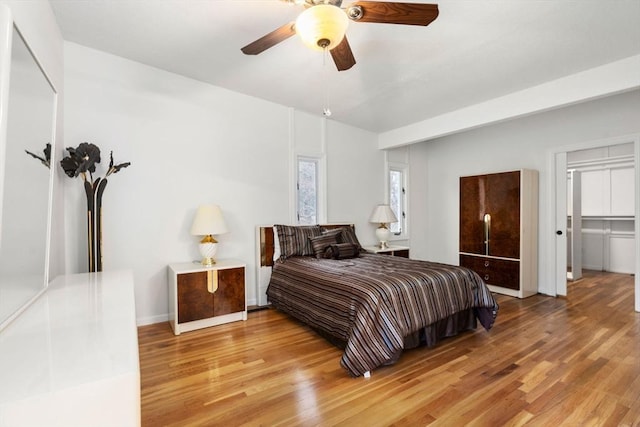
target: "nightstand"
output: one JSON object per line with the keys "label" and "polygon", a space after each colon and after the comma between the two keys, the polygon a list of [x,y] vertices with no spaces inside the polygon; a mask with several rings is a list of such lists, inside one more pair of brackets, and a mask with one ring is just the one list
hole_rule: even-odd
{"label": "nightstand", "polygon": [[245,264],[237,260],[218,260],[214,266],[204,266],[198,263],[184,263],[172,264],[168,266],[169,297],[169,321],[175,335],[185,332],[216,325],[247,319],[245,287]]}
{"label": "nightstand", "polygon": [[379,254],[389,255],[402,257],[409,258],[409,254],[410,248],[405,246],[389,246],[386,248],[381,248],[377,246],[367,246],[363,247],[366,251],[374,253]]}

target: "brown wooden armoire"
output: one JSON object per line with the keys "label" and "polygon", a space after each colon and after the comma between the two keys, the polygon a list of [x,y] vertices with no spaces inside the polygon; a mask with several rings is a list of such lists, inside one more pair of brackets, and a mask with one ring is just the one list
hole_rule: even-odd
{"label": "brown wooden armoire", "polygon": [[525,169],[516,171],[460,177],[460,233],[459,238],[460,264],[477,272],[489,286],[492,291],[522,298],[536,294],[538,286],[537,279],[538,191],[538,171]]}

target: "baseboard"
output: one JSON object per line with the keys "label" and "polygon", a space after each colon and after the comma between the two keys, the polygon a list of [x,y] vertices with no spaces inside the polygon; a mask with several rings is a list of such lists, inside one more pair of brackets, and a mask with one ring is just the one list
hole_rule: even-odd
{"label": "baseboard", "polygon": [[271,308],[270,304],[268,305],[259,306],[255,305],[249,306],[247,308],[248,313],[258,311],[262,310]]}
{"label": "baseboard", "polygon": [[143,326],[158,323],[166,322],[170,319],[169,318],[168,312],[167,314],[145,317],[136,319],[136,325],[139,326]]}

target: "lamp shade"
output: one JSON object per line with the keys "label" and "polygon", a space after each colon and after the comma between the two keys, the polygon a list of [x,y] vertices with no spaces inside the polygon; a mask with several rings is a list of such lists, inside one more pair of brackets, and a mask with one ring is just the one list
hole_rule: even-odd
{"label": "lamp shade", "polygon": [[332,49],[342,42],[347,28],[349,19],[344,11],[335,5],[325,4],[319,4],[314,6],[310,7],[300,14],[296,21],[295,28],[297,33],[301,38],[304,44],[313,49],[317,50]]}
{"label": "lamp shade", "polygon": [[197,210],[191,229],[191,235],[199,235],[203,236],[216,234],[223,234],[228,232],[221,210],[218,205],[200,205]]}
{"label": "lamp shade", "polygon": [[377,205],[374,209],[369,221],[373,223],[378,223],[382,224],[399,222],[398,220],[392,209],[391,209],[389,205]]}

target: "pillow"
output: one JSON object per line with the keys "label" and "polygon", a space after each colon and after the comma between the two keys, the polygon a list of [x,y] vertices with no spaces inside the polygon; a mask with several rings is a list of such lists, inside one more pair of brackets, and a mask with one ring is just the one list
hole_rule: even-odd
{"label": "pillow", "polygon": [[357,246],[358,251],[362,250],[362,247],[358,240],[353,227],[343,227],[339,230],[341,230],[341,237],[340,239],[342,243],[350,243]]}
{"label": "pillow", "polygon": [[327,233],[321,235],[317,237],[310,237],[309,239],[316,258],[322,258],[326,249],[331,245],[339,243],[336,237],[341,233]]}
{"label": "pillow", "polygon": [[314,255],[313,249],[309,240],[310,237],[316,237],[321,235],[321,229],[319,225],[307,226],[297,226],[275,225],[277,231],[280,248],[280,260],[283,261],[287,258],[293,256],[307,256]]}
{"label": "pillow", "polygon": [[342,229],[344,227],[340,227],[336,228],[330,228],[332,229],[326,228],[322,228],[322,232],[321,230],[322,235],[331,235],[336,236],[337,242],[338,243],[342,243],[341,239]]}
{"label": "pillow", "polygon": [[341,259],[345,259],[358,257],[360,249],[358,245],[350,243],[337,243],[339,244],[334,244],[327,247],[324,254],[324,258]]}

